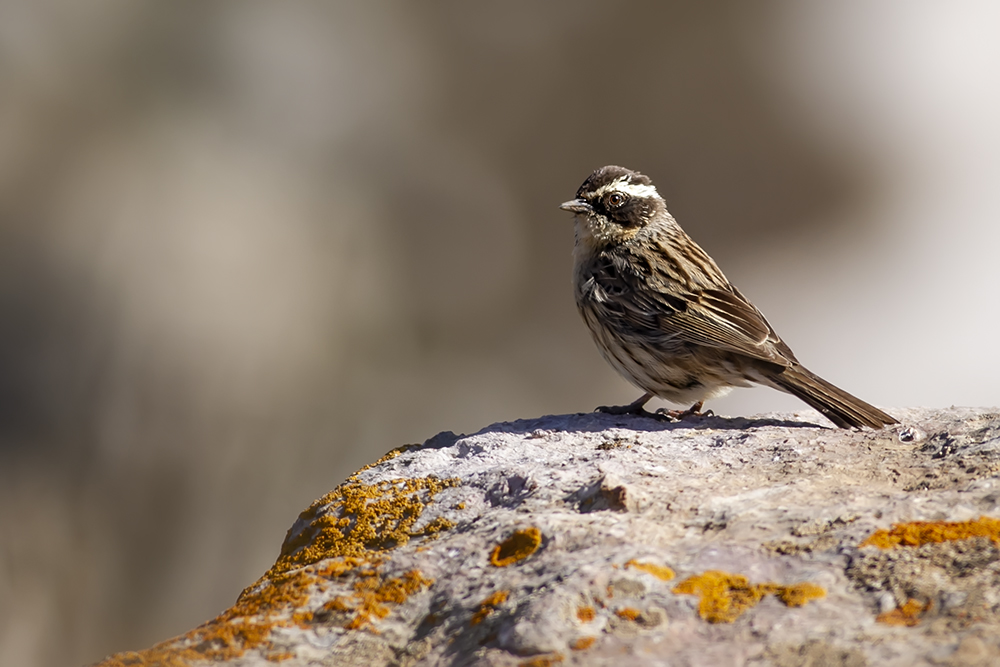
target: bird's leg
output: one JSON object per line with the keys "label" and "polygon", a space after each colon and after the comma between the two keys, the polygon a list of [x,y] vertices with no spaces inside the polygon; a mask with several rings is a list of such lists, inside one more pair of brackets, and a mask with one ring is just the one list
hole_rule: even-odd
{"label": "bird's leg", "polygon": [[628,405],[620,406],[600,406],[595,410],[598,412],[617,415],[626,414],[649,415],[644,409],[644,406],[653,396],[652,392],[646,392],[639,398]]}
{"label": "bird's leg", "polygon": [[684,410],[669,410],[662,408],[656,411],[657,415],[667,417],[675,421],[680,421],[693,416],[713,416],[711,409],[703,413],[701,410],[703,406],[703,401],[698,401],[688,409]]}

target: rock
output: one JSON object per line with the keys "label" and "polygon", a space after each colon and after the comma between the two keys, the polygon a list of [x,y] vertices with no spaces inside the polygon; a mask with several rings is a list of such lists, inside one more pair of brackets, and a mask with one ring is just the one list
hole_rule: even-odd
{"label": "rock", "polygon": [[673,424],[642,417],[589,414],[547,417],[492,425],[473,435],[440,434],[420,446],[400,447],[357,473],[303,512],[288,532],[277,563],[218,618],[143,652],[111,655],[101,666],[185,664],[196,661],[223,665],[486,665],[985,665],[1000,664],[1000,412],[954,408],[947,410],[896,410],[903,426],[876,432],[821,428],[814,413],[746,419],[703,417]]}

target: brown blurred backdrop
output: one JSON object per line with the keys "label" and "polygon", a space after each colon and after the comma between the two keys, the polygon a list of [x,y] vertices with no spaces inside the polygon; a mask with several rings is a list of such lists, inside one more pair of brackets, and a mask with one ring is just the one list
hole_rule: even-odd
{"label": "brown blurred backdrop", "polygon": [[[1000,385],[997,243],[1000,232],[1000,6],[994,3],[714,2],[295,3],[0,0],[0,664],[34,667],[83,664],[116,650],[137,649],[186,630],[222,610],[275,559],[284,532],[301,508],[387,449],[447,430],[472,431],[492,422],[626,402],[637,395],[601,361],[571,303],[571,217],[557,209],[593,168],[614,162],[649,173],[675,214],[814,370],[878,405],[996,404]],[[710,406],[721,414],[798,409],[795,399],[756,388]]]}

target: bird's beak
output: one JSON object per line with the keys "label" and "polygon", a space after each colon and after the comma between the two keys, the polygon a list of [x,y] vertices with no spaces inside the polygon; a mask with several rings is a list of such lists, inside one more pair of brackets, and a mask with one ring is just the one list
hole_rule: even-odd
{"label": "bird's beak", "polygon": [[567,211],[575,213],[586,213],[592,211],[592,206],[583,199],[578,198],[562,203],[560,206],[561,209]]}

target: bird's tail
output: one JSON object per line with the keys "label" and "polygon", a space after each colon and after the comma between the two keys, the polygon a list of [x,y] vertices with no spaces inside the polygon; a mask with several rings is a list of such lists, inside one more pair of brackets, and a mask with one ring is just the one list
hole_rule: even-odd
{"label": "bird's tail", "polygon": [[774,375],[769,378],[777,388],[796,396],[815,409],[819,411],[839,427],[843,428],[868,426],[877,430],[886,425],[899,423],[896,419],[886,413],[826,381],[800,365],[793,365]]}

